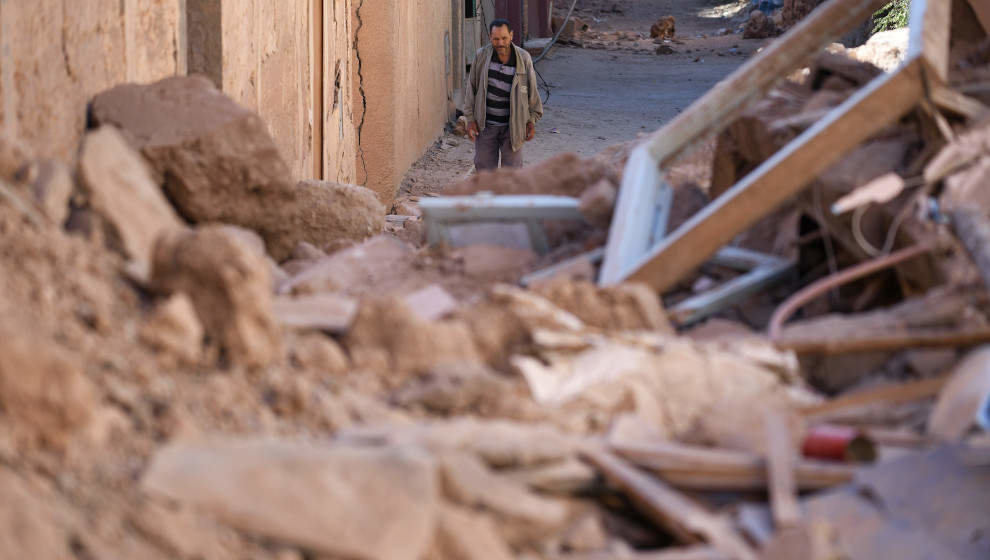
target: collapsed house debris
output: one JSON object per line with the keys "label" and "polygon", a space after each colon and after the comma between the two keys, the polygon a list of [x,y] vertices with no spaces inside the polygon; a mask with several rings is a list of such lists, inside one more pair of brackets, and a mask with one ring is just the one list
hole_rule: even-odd
{"label": "collapsed house debris", "polygon": [[[585,159],[569,153],[525,169],[480,173],[444,191],[458,200],[565,199],[567,214],[511,213],[512,205],[454,204],[438,215],[444,196],[399,199],[390,215],[367,188],[324,182],[294,182],[261,120],[197,78],[172,78],[146,86],[119,86],[94,98],[91,123],[73,165],[37,158],[14,139],[0,135],[0,497],[0,556],[15,558],[362,559],[985,558],[990,551],[990,430],[989,202],[980,188],[990,179],[990,38],[952,22],[944,5],[916,0],[912,8],[926,44],[905,50],[906,61],[889,73],[841,49],[806,57],[874,9],[876,1],[830,0],[659,134]],[[427,238],[432,226],[461,210],[459,234]],[[986,13],[983,4],[956,2],[956,8]]]}

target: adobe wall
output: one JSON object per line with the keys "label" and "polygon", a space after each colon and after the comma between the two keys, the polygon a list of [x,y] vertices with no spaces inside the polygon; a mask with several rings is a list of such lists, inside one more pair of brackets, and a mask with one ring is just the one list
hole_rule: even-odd
{"label": "adobe wall", "polygon": [[179,73],[185,73],[186,59],[182,0],[89,0],[83,4],[77,0],[1,0],[0,5],[0,125],[7,134],[18,137],[39,155],[67,160],[72,158],[85,127],[86,104],[94,94],[123,82],[148,82]]}
{"label": "adobe wall", "polygon": [[[202,61],[204,73],[220,72],[211,76],[226,94],[261,116],[297,179],[322,178],[343,182],[354,182],[354,158],[356,137],[349,95],[339,95],[338,90],[350,91],[348,66],[350,58],[349,0],[321,0],[323,4],[312,0],[196,0],[203,3],[220,2],[220,43],[218,47],[206,44],[205,49],[216,48],[221,59],[219,64],[212,63],[209,56]],[[190,29],[191,36],[198,46],[200,33]],[[341,85],[336,87],[336,69],[340,69]],[[207,24],[216,28],[218,24],[207,19]]]}
{"label": "adobe wall", "polygon": [[85,128],[86,103],[98,92],[124,82],[146,83],[188,71],[205,74],[234,99],[260,114],[297,178],[321,177],[342,182],[354,182],[356,136],[350,92],[352,31],[349,23],[351,0],[86,0],[84,9],[80,0],[0,0],[0,129],[26,142],[38,155],[70,160]]}
{"label": "adobe wall", "polygon": [[450,68],[446,54],[445,36],[451,29],[451,5],[449,0],[353,0],[355,33],[354,97],[359,139],[357,162],[357,182],[374,190],[385,204],[391,203],[403,174],[439,136],[452,110]]}

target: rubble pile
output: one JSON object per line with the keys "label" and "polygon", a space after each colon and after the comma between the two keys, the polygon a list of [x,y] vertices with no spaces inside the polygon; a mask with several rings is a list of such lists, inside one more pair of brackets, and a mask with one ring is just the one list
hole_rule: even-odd
{"label": "rubble pile", "polygon": [[[448,188],[444,194],[555,194],[579,199],[584,222],[546,225],[549,254],[491,243],[426,248],[416,199],[399,200],[388,217],[372,192],[359,186],[293,181],[261,121],[198,78],[171,78],[154,84],[118,86],[92,100],[92,126],[71,164],[36,159],[12,138],[0,137],[0,479],[0,556],[15,558],[309,559],[695,558],[984,557],[988,549],[987,398],[987,350],[968,347],[990,340],[986,279],[990,277],[986,194],[990,147],[987,117],[919,110],[877,135],[819,177],[813,188],[741,236],[738,246],[796,260],[794,277],[691,326],[670,311],[680,300],[739,274],[720,266],[705,267],[662,299],[645,284],[598,287],[590,258],[521,288],[525,274],[604,245],[630,143],[585,160],[569,153],[526,169],[482,173]],[[831,52],[741,114],[715,142],[709,160],[686,160],[675,169],[674,224],[682,223],[883,70]],[[926,258],[907,261],[816,300],[785,326],[773,309],[801,287],[842,269],[921,245]],[[955,60],[954,84],[987,71],[984,43]]]}

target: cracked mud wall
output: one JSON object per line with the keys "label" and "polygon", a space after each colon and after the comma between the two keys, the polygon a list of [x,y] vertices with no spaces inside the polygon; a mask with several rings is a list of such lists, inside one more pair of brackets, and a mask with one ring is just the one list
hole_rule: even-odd
{"label": "cracked mud wall", "polygon": [[352,96],[353,28],[356,24],[352,19],[352,2],[361,0],[323,0],[323,25],[322,29],[324,54],[323,59],[323,135],[324,179],[350,183],[356,182],[357,129],[356,124],[358,101]]}
{"label": "cracked mud wall", "polygon": [[374,190],[386,205],[390,203],[404,173],[440,135],[449,115],[452,87],[446,42],[451,28],[451,0],[352,0],[354,34],[353,92],[359,143],[356,159],[357,182]]}
{"label": "cracked mud wall", "polygon": [[124,81],[148,82],[179,73],[185,73],[184,0],[89,0],[84,3],[74,0],[0,0],[0,128],[8,134],[19,137],[38,155],[66,160],[71,158],[85,127],[86,102],[96,93]]}

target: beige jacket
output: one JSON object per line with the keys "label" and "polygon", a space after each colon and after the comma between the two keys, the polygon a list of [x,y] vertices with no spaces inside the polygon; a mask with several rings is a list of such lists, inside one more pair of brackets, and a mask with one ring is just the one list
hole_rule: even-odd
{"label": "beige jacket", "polygon": [[[517,65],[510,92],[510,135],[513,152],[520,150],[525,142],[526,126],[528,122],[537,123],[543,116],[543,108],[538,89],[538,85],[532,59],[529,53],[513,44],[516,55]],[[479,131],[485,129],[486,102],[488,83],[488,68],[494,48],[490,43],[477,51],[470,73],[464,101],[463,111],[468,123],[473,121],[477,123]]]}

